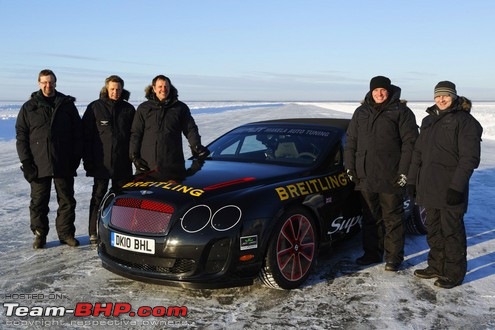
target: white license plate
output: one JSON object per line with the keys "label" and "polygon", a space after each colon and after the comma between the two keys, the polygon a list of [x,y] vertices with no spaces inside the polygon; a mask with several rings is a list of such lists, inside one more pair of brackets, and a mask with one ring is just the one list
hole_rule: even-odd
{"label": "white license plate", "polygon": [[136,252],[150,254],[155,254],[155,241],[152,239],[148,239],[129,236],[113,232],[111,232],[111,246],[117,248]]}

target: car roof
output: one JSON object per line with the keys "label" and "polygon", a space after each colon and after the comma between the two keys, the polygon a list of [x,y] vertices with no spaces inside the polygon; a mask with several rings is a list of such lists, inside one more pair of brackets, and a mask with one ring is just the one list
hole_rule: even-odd
{"label": "car roof", "polygon": [[290,124],[292,125],[297,124],[312,125],[333,127],[337,127],[343,130],[347,130],[348,124],[349,126],[350,119],[338,118],[288,118],[284,119],[275,119],[253,122],[246,125],[265,124]]}

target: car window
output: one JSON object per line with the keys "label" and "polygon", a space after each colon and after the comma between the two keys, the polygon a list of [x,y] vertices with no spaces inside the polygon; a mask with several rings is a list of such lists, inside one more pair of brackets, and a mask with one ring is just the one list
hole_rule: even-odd
{"label": "car window", "polygon": [[264,151],[266,150],[266,146],[265,146],[256,138],[258,137],[254,135],[250,135],[245,137],[242,145],[239,152],[240,154],[258,151]]}
{"label": "car window", "polygon": [[237,139],[231,140],[231,143],[225,146],[225,148],[219,150],[218,154],[223,156],[227,156],[240,155],[247,154],[253,152],[262,152],[266,151],[266,147],[257,139],[255,135],[249,135],[247,136],[241,136]]}
{"label": "car window", "polygon": [[274,127],[249,127],[247,128],[241,128],[228,133],[213,142],[209,147],[211,159],[222,160],[228,160],[275,163],[295,165],[306,165],[315,163],[322,155],[328,155],[329,145],[334,144],[334,133],[322,130],[306,129],[293,129]]}
{"label": "car window", "polygon": [[236,140],[236,141],[222,150],[220,149],[218,153],[220,155],[225,155],[223,156],[230,155],[235,155],[239,145],[239,140]]}

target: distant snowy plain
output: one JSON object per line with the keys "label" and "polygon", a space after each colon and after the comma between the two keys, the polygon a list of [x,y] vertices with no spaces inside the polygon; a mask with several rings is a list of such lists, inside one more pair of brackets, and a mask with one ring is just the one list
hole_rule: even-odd
{"label": "distant snowy plain", "polygon": [[[408,236],[406,242],[406,257],[401,270],[397,273],[385,272],[383,263],[364,268],[353,261],[362,254],[359,236],[324,253],[319,259],[317,267],[303,287],[290,291],[268,289],[257,282],[252,286],[215,290],[196,290],[175,288],[144,283],[124,278],[103,269],[95,248],[88,244],[87,221],[92,179],[86,177],[81,165],[75,185],[77,203],[76,236],[82,243],[77,249],[59,245],[54,228],[54,219],[57,207],[53,191],[50,206],[50,231],[46,250],[35,250],[31,247],[33,236],[29,229],[29,185],[22,177],[16,152],[13,127],[20,102],[0,102],[0,304],[0,329],[147,329],[151,328],[204,329],[473,329],[495,329],[495,223],[493,213],[495,206],[495,102],[474,102],[472,114],[483,124],[482,161],[471,180],[469,210],[465,217],[468,240],[468,272],[463,285],[449,290],[439,289],[433,285],[433,280],[420,280],[413,276],[414,269],[425,267],[428,248],[424,236]],[[350,118],[358,102],[277,102],[188,102],[205,144],[236,126],[248,122],[275,118],[318,117]],[[68,313],[64,317],[7,316],[8,309],[5,304],[17,304],[28,307],[62,306],[72,310],[80,302],[99,303],[131,303],[134,309],[143,306],[187,306],[187,317],[176,318],[119,316],[77,317]],[[424,116],[428,102],[410,102],[409,106],[415,113],[419,124]],[[82,115],[87,104],[77,104]]]}

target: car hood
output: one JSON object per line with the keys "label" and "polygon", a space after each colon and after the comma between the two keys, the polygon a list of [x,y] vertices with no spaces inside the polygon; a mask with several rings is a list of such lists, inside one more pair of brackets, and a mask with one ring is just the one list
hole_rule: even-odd
{"label": "car hood", "polygon": [[277,165],[267,164],[251,163],[224,161],[218,161],[212,160],[210,161],[206,161],[199,170],[184,180],[184,182],[188,182],[200,185],[204,188],[208,186],[224,182],[241,180],[247,178],[254,178],[254,181],[262,181],[268,179],[279,179],[285,176],[292,176],[307,172],[307,168],[301,167]]}
{"label": "car hood", "polygon": [[247,187],[273,183],[292,178],[296,179],[302,175],[309,173],[309,169],[306,167],[284,166],[280,165],[236,162],[226,161],[207,160],[201,164],[196,161],[187,161],[188,174],[185,178],[178,180],[177,179],[171,180],[154,174],[147,177],[141,177],[124,185],[124,190],[146,190],[155,192],[164,191],[173,191],[200,190],[208,195],[214,192],[223,192],[238,189],[243,189]]}

